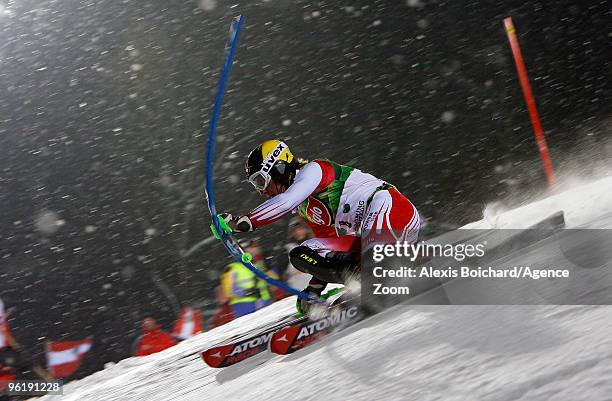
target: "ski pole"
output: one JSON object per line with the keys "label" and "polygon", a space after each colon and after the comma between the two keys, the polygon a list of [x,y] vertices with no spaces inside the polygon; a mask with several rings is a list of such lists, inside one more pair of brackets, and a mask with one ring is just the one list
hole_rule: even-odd
{"label": "ski pole", "polygon": [[213,170],[217,127],[219,116],[220,116],[224,93],[231,69],[241,29],[245,18],[241,15],[233,19],[230,29],[230,36],[226,48],[226,55],[217,90],[210,122],[205,175],[206,180],[205,185],[205,191],[208,207],[215,230],[218,234],[223,244],[228,251],[238,262],[242,263],[258,277],[270,284],[280,288],[289,293],[297,296],[301,298],[318,302],[325,302],[325,301],[303,291],[300,291],[279,280],[274,279],[262,271],[252,264],[252,257],[241,248],[230,232],[226,231],[220,222],[216,210],[213,186]]}

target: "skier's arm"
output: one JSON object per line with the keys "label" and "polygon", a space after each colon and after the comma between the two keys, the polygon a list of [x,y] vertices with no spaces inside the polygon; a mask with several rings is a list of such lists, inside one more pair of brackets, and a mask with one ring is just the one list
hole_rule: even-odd
{"label": "skier's arm", "polygon": [[291,186],[284,192],[271,198],[247,214],[246,217],[250,220],[253,229],[269,224],[279,219],[294,209],[320,187],[325,175],[322,167],[322,163],[315,161],[309,163],[300,170]]}

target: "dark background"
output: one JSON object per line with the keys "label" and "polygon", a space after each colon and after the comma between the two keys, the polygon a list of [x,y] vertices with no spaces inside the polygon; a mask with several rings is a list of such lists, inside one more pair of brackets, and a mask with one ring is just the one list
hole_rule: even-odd
{"label": "dark background", "polygon": [[[209,236],[207,211],[203,201],[203,163],[208,121],[231,17],[242,12],[247,17],[226,97],[217,143],[216,194],[220,211],[246,212],[260,200],[243,179],[243,160],[249,150],[265,139],[282,136],[296,154],[305,158],[325,157],[361,168],[397,185],[414,203],[436,232],[481,218],[485,205],[499,201],[509,207],[545,193],[545,182],[502,21],[507,15],[514,18],[555,165],[562,179],[597,175],[611,158],[611,1],[349,1],[270,1],[231,3],[220,1],[0,0],[0,298],[18,310],[10,321],[16,337],[36,359],[42,355],[44,341],[95,336],[96,344],[77,376],[102,368],[104,362],[126,357],[143,313],[152,312],[167,327],[175,320],[178,304],[193,303],[211,312],[216,279],[228,259],[222,245],[212,242],[185,258],[184,251]],[[284,239],[286,224],[280,222],[257,233],[278,265],[286,264],[278,247]]]}

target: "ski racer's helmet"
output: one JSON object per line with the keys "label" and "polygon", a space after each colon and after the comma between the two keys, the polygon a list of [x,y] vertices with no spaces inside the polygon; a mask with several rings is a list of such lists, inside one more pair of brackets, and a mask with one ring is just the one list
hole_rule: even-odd
{"label": "ski racer's helmet", "polygon": [[296,171],[297,162],[286,143],[278,139],[273,139],[264,142],[251,151],[245,163],[245,170],[246,176],[249,181],[259,192],[263,192],[267,187],[272,179],[286,187],[290,185]]}

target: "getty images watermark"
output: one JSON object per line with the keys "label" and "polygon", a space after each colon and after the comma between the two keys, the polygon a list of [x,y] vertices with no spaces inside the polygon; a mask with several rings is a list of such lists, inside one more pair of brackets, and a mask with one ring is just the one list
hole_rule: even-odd
{"label": "getty images watermark", "polygon": [[[559,232],[548,230],[458,230],[452,234],[431,240],[412,243],[375,243],[370,245],[363,255],[362,284],[362,299],[366,302],[389,305],[402,303],[435,304],[612,304],[612,255],[608,255],[612,246],[612,230],[563,230]],[[594,286],[601,287],[601,291],[594,291]]]}
{"label": "getty images watermark", "polygon": [[[402,266],[398,268],[386,268],[382,266],[375,266],[372,273],[375,278],[459,278],[527,278],[533,279],[548,278],[569,278],[569,269],[533,269],[529,266],[513,266],[508,269],[496,269],[490,266],[484,268],[480,266],[473,268],[469,266],[455,266],[437,267],[432,266],[412,267]],[[428,244],[423,241],[415,244],[402,243],[398,242],[394,244],[375,244],[373,250],[373,260],[380,263],[386,258],[400,257],[407,258],[410,262],[414,262],[421,258],[451,258],[458,262],[463,262],[466,258],[485,257],[486,242],[475,244]],[[373,294],[378,295],[404,293],[409,294],[409,287],[384,287],[379,283],[375,283]]]}

